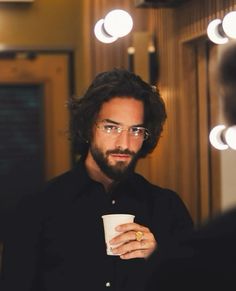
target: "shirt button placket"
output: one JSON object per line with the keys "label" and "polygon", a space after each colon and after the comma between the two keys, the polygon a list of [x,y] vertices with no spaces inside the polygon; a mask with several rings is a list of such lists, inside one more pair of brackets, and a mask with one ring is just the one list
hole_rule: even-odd
{"label": "shirt button placket", "polygon": [[115,205],[116,201],[113,199],[111,203],[113,204],[111,205]]}

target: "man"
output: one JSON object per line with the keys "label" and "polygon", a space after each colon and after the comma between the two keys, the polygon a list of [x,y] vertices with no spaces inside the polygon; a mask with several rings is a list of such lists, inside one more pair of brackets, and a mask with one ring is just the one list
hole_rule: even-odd
{"label": "man", "polygon": [[[181,240],[171,255],[165,257],[161,264],[157,264],[156,269],[148,285],[147,290],[152,291],[156,290],[160,291],[165,290],[195,290],[236,290],[236,222],[236,207],[216,217],[211,221],[203,225],[189,236]],[[222,51],[218,68],[218,73],[225,114],[229,126],[236,125],[236,41],[231,41]]]}
{"label": "man", "polygon": [[[17,234],[11,235],[6,247],[5,260],[5,285],[8,290],[48,290],[52,291],[69,290],[97,291],[104,290],[143,290],[147,277],[152,269],[152,253],[161,254],[168,251],[175,239],[192,228],[192,220],[182,201],[173,191],[155,186],[133,171],[139,158],[144,157],[154,149],[160,137],[166,117],[165,107],[158,91],[134,74],[122,69],[115,69],[108,72],[100,73],[94,80],[83,97],[70,103],[72,115],[71,124],[71,136],[76,154],[80,156],[78,164],[70,171],[50,181],[42,194],[22,202],[17,213],[18,225]],[[103,226],[101,216],[109,213],[126,213],[135,215],[135,222],[119,226],[117,230],[121,233],[111,241],[114,256],[106,255]]]}

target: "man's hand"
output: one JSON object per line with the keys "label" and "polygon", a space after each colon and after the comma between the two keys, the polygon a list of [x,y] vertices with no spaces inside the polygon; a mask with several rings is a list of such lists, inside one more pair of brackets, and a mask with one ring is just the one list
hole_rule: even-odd
{"label": "man's hand", "polygon": [[157,243],[154,236],[147,227],[145,227],[136,223],[130,223],[126,224],[119,225],[115,230],[121,232],[121,234],[112,239],[110,243],[112,246],[112,252],[115,254],[119,254],[121,259],[145,258],[149,257],[156,248],[157,247]]}

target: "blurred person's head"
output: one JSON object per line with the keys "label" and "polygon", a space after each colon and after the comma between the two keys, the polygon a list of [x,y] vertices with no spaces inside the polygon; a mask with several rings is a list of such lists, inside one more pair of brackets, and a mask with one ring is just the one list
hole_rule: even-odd
{"label": "blurred person's head", "polygon": [[231,42],[226,45],[225,45],[222,51],[219,64],[218,71],[223,100],[224,108],[225,115],[230,126],[231,125],[235,125],[236,123],[236,41],[229,41]]}

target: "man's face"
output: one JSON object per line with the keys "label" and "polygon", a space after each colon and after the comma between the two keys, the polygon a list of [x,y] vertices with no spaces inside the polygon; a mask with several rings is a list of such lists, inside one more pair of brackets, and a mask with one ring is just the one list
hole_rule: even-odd
{"label": "man's face", "polygon": [[[108,177],[113,180],[120,180],[125,174],[134,169],[138,158],[138,153],[142,146],[143,142],[143,137],[132,135],[133,129],[136,133],[137,127],[142,127],[144,118],[144,110],[142,102],[133,98],[116,97],[103,104],[97,118],[97,121],[93,129],[93,136],[90,147],[89,153],[100,170]],[[121,129],[119,133],[117,131],[118,127]]]}

